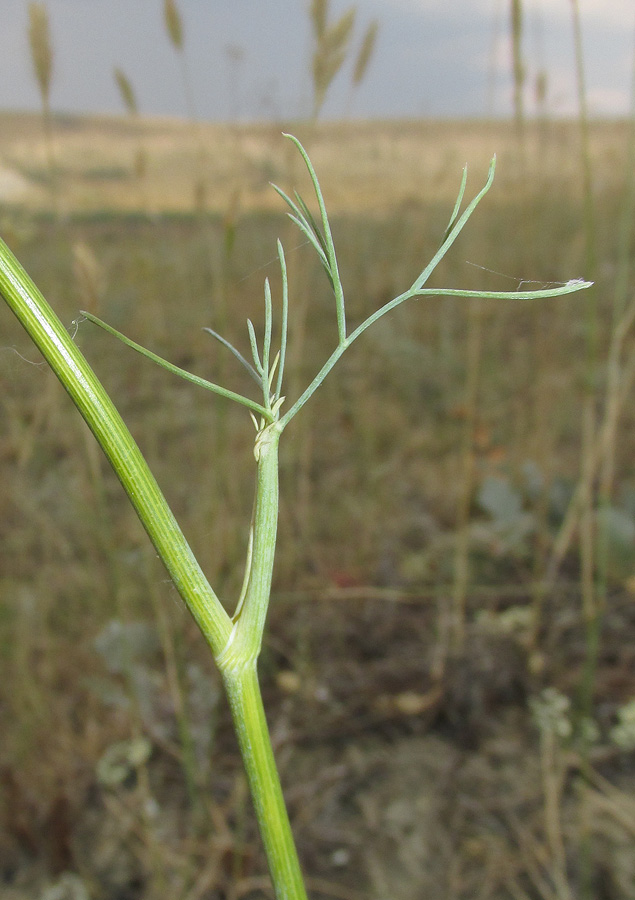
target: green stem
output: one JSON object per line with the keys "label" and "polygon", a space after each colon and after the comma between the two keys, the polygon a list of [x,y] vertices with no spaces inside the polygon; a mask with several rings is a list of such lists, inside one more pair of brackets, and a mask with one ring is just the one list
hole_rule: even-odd
{"label": "green stem", "polygon": [[0,292],[49,364],[87,423],[109,460],[174,583],[216,656],[220,654],[226,645],[231,631],[231,621],[205,577],[135,441],[99,380],[57,316],[23,268],[5,244],[0,240]]}
{"label": "green stem", "polygon": [[251,558],[243,597],[233,617],[234,626],[224,652],[216,661],[222,672],[241,667],[257,658],[260,651],[270,597],[277,533],[278,509],[278,446],[280,434],[279,428],[275,423],[259,431],[254,449],[258,465],[255,505],[252,526],[252,541]]}
{"label": "green stem", "polygon": [[280,428],[275,424],[265,427],[258,434],[255,453],[258,464],[252,559],[244,601],[236,614],[234,626],[207,581],[132,436],[95,374],[48,303],[7,247],[0,240],[0,292],[35,343],[81,413],[111,463],[176,586],[206,638],[222,672],[278,900],[305,900],[306,894],[270,741],[256,673],[256,661],[260,648],[271,586],[278,512],[278,444]]}
{"label": "green stem", "polygon": [[276,900],[307,900],[306,892],[269,736],[254,660],[249,665],[223,670],[223,679],[253,799],[256,815],[268,860],[269,869],[275,892]]}

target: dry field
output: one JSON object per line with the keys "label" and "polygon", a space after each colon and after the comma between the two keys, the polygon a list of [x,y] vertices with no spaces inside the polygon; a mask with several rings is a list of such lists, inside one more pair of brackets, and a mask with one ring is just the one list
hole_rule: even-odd
{"label": "dry field", "polygon": [[[56,120],[54,144],[59,161],[64,210],[69,214],[126,213],[146,211],[145,202],[154,213],[189,213],[202,152],[210,211],[224,213],[238,191],[243,209],[280,209],[277,197],[269,188],[269,181],[287,179],[290,151],[281,137],[281,131],[291,131],[308,144],[332,213],[384,213],[389,209],[407,203],[453,202],[462,167],[467,163],[472,176],[480,180],[494,154],[499,158],[498,191],[518,182],[517,141],[513,125],[507,122],[441,122],[431,121],[336,123],[312,129],[302,123],[285,123],[281,126],[202,124],[195,127],[178,120],[67,116]],[[46,210],[49,200],[46,184],[48,173],[41,121],[36,115],[5,114],[0,117],[0,200],[7,204],[18,204],[32,212]],[[580,190],[578,124],[557,122],[530,126],[524,145],[526,177],[573,191]],[[592,162],[602,179],[602,189],[618,187],[624,174],[627,124],[608,122],[592,126]],[[144,195],[139,194],[134,162],[141,147],[147,154]]]}

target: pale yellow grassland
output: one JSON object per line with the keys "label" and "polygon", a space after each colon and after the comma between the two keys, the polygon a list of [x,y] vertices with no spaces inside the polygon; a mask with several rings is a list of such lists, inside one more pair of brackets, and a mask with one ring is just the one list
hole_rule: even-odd
{"label": "pale yellow grassland", "polygon": [[[269,187],[271,180],[288,190],[289,171],[307,196],[305,176],[280,132],[290,129],[305,143],[317,170],[331,212],[366,212],[370,214],[409,203],[453,202],[464,164],[468,163],[471,191],[483,182],[491,155],[498,154],[497,188],[510,182],[518,189],[518,162],[513,124],[501,122],[402,121],[394,122],[342,122],[311,127],[305,124],[257,125],[204,124],[195,131],[189,123],[174,119],[91,116],[83,117],[57,116],[54,123],[54,139],[60,174],[60,189],[65,212],[101,213],[136,212],[144,198],[154,212],[191,212],[201,154],[207,187],[207,209],[224,213],[240,190],[240,209],[281,209],[281,201]],[[46,187],[47,167],[41,120],[37,115],[0,113],[0,204],[20,205],[30,210],[46,209],[51,199]],[[528,185],[539,175],[542,184],[553,180],[579,190],[578,128],[575,123],[549,123],[545,126],[528,125],[524,159]],[[592,152],[605,187],[623,171],[625,124],[606,122],[592,125]],[[141,145],[148,157],[144,192],[136,191],[134,160]]]}

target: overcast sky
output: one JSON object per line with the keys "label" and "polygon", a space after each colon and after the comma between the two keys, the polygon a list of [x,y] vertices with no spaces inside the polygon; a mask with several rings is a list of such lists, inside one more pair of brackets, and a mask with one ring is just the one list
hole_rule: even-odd
{"label": "overcast sky", "polygon": [[[350,68],[343,70],[332,87],[322,117],[466,116],[505,115],[511,111],[509,28],[509,0],[357,0],[356,42],[372,19],[380,22],[376,52],[363,85],[352,95]],[[306,115],[311,109],[309,0],[179,0],[185,33],[185,49],[199,117],[208,119],[292,117]],[[186,109],[179,61],[167,37],[163,21],[163,0],[47,0],[55,54],[51,102],[54,110],[72,112],[122,112],[122,106],[113,78],[113,68],[121,67],[133,84],[142,113],[184,116]],[[626,114],[629,110],[635,35],[635,0],[580,0],[589,107],[595,115]],[[540,68],[547,73],[549,111],[555,116],[576,113],[576,97],[570,0],[524,0],[524,51],[527,73],[526,111],[534,109],[531,86]],[[27,0],[3,0],[0,33],[0,109],[38,109],[39,99],[31,68],[27,35]],[[330,0],[331,18],[353,5],[351,0]]]}

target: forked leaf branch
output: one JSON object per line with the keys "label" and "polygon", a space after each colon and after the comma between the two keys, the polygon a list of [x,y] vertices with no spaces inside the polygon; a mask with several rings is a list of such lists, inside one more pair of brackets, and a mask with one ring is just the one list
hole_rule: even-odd
{"label": "forked leaf branch", "polygon": [[[478,205],[493,185],[497,157],[492,159],[484,185],[461,213],[467,182],[467,167],[464,168],[456,201],[439,248],[408,289],[370,315],[349,334],[347,328],[344,287],[341,280],[333,236],[323,195],[316,172],[305,149],[295,135],[285,134],[296,146],[304,162],[311,181],[319,213],[317,220],[298,191],[294,192],[294,200],[277,185],[271,185],[289,207],[289,218],[295,223],[314,249],[326,273],[334,295],[338,341],[334,350],[311,382],[284,415],[280,415],[288,326],[288,284],[286,262],[281,242],[277,244],[282,281],[281,323],[279,349],[271,365],[273,306],[269,279],[265,280],[265,315],[264,332],[261,349],[252,321],[248,320],[247,325],[252,358],[251,364],[235,346],[211,328],[204,329],[233,354],[261,388],[262,403],[196,376],[170,363],[126,337],[90,313],[82,313],[86,318],[99,325],[131,347],[173,373],[248,408],[251,413],[261,417],[262,425],[258,430],[275,423],[277,432],[281,432],[308,401],[349,346],[374,323],[409,299],[426,296],[453,296],[469,298],[527,300],[561,296],[590,286],[590,282],[577,279],[555,286],[529,291],[489,291],[423,287],[457,239]],[[277,366],[277,378],[275,392],[271,389]]]}

